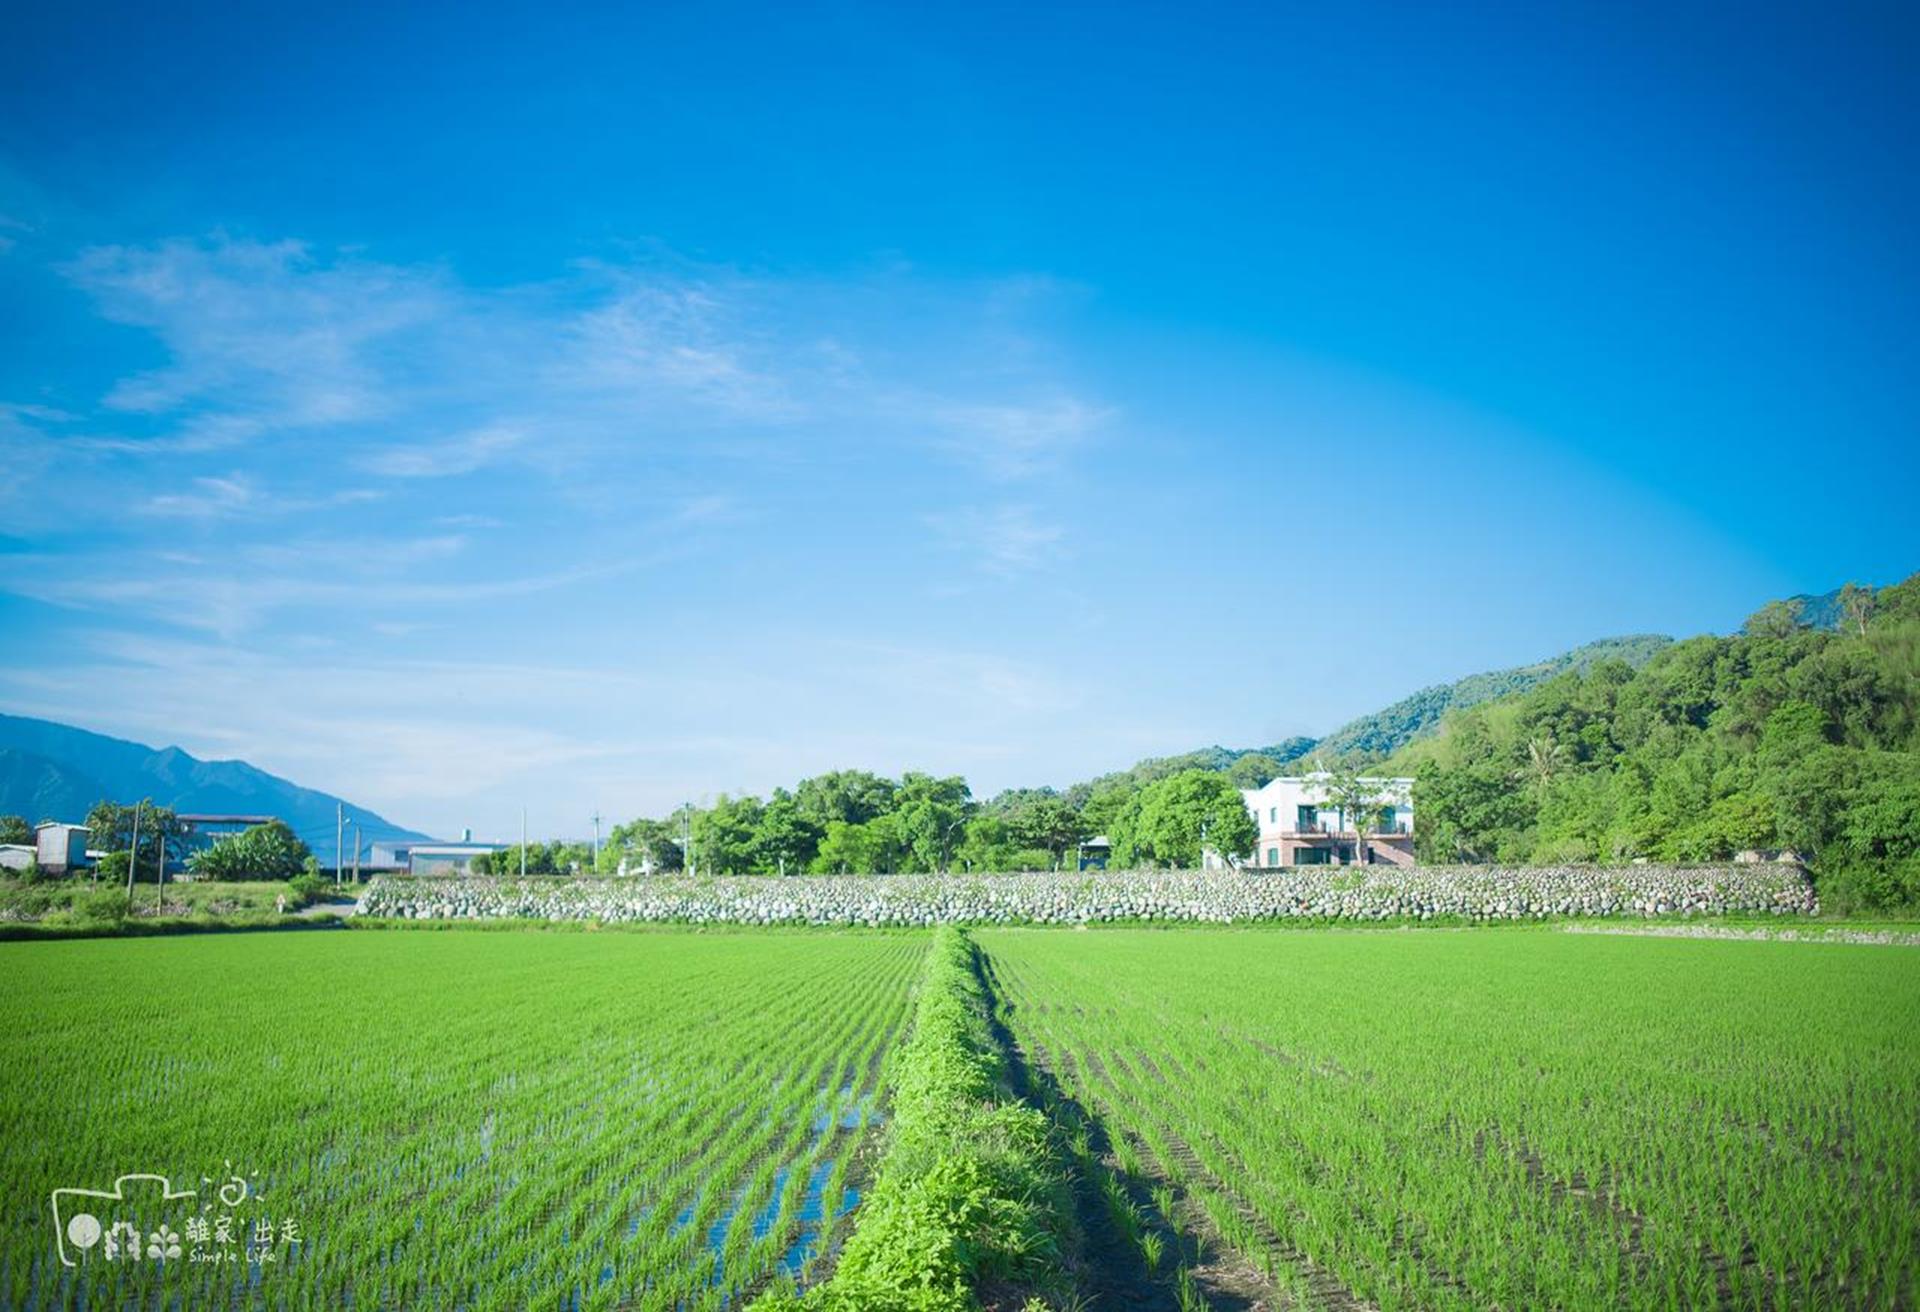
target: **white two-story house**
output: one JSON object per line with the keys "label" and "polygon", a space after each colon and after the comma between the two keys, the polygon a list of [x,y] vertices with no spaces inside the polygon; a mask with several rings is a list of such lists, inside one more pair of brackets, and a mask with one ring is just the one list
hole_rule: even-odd
{"label": "white two-story house", "polygon": [[1256,822],[1260,837],[1251,864],[1267,867],[1319,864],[1414,864],[1411,778],[1372,778],[1365,780],[1377,804],[1370,809],[1364,841],[1356,831],[1353,817],[1325,800],[1325,775],[1274,779],[1260,789],[1243,790],[1243,797]]}

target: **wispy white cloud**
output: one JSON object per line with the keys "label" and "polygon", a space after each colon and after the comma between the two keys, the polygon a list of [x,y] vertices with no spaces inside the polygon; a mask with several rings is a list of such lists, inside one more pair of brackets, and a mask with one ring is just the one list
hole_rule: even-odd
{"label": "wispy white cloud", "polygon": [[364,420],[385,410],[385,390],[371,349],[445,318],[453,298],[437,272],[319,256],[303,243],[221,239],[210,243],[177,240],[150,247],[108,246],[89,249],[64,266],[68,277],[93,295],[108,319],[153,331],[171,355],[169,364],[123,378],[103,400],[108,409],[162,414],[196,402],[232,408],[220,421],[290,427]]}
{"label": "wispy white cloud", "polygon": [[366,454],[360,460],[362,467],[375,474],[398,478],[445,477],[473,472],[495,462],[522,445],[528,437],[524,430],[510,425],[492,425],[437,442],[389,446]]}
{"label": "wispy white cloud", "polygon": [[569,329],[567,348],[552,370],[551,379],[564,386],[614,394],[642,403],[689,399],[727,416],[766,420],[793,419],[807,409],[797,393],[810,383],[790,343],[764,337],[764,326],[754,323],[765,293],[746,281],[658,284],[622,274],[615,279],[618,290],[609,302],[578,315]]}
{"label": "wispy white cloud", "polygon": [[1084,446],[1114,414],[1112,408],[1097,406],[1070,394],[1057,393],[1032,401],[983,402],[967,401],[938,403],[929,412],[939,429],[941,445],[1001,480],[1018,480],[1055,469]]}
{"label": "wispy white cloud", "polygon": [[255,502],[256,492],[253,482],[242,474],[228,477],[202,477],[194,479],[192,490],[159,494],[149,498],[144,507],[149,514],[197,519],[206,519],[243,513]]}
{"label": "wispy white cloud", "polygon": [[409,556],[406,545],[371,544],[365,559],[387,561],[387,577],[340,577],[326,551],[292,561],[297,570],[269,557],[221,561],[217,567],[130,571],[125,561],[99,563],[40,560],[41,570],[24,570],[8,585],[15,593],[56,606],[140,616],[236,641],[274,616],[293,612],[318,617],[406,611],[421,607],[480,606],[484,623],[488,604],[554,591],[571,585],[646,571],[674,555],[672,547],[600,560],[588,560],[551,570],[478,577],[422,579],[407,577],[409,567],[454,554],[438,548]]}
{"label": "wispy white cloud", "polygon": [[1007,504],[931,515],[928,521],[956,547],[972,555],[981,568],[1004,577],[1030,571],[1050,563],[1062,553],[1066,537],[1064,525],[1047,520],[1041,510],[1030,504]]}
{"label": "wispy white cloud", "polygon": [[[128,586],[279,598],[206,607],[202,623],[221,629],[333,597],[284,575],[242,590],[220,575],[254,533],[299,542],[330,513],[390,497],[414,507],[410,486],[512,466],[512,480],[463,487],[464,504],[441,507],[440,521],[477,526],[651,520],[657,531],[752,520],[752,502],[793,485],[791,472],[768,482],[765,471],[884,464],[891,479],[951,478],[942,465],[1003,485],[1058,470],[1096,437],[1113,412],[1053,370],[1020,321],[1047,289],[1013,280],[973,288],[919,284],[897,270],[842,279],[752,277],[718,266],[588,263],[555,282],[480,290],[435,265],[398,265],[301,244],[218,238],[90,248],[59,266],[108,319],[150,331],[167,360],[115,382],[91,411],[0,403],[0,496],[18,505],[60,471],[83,476],[100,499],[200,535],[205,565],[116,559],[90,580],[85,556],[14,589],[72,606],[125,602]],[[991,569],[1031,569],[1058,547],[1057,535],[1025,510],[1003,508],[966,512],[929,530],[971,542]],[[416,581],[490,595],[500,578]],[[565,581],[576,573],[558,562],[526,576]]]}
{"label": "wispy white cloud", "polygon": [[140,507],[146,515],[202,521],[251,517],[282,517],[378,500],[385,494],[377,488],[345,488],[311,497],[288,496],[263,493],[255,479],[242,471],[227,475],[196,477],[186,490],[157,494],[148,498]]}

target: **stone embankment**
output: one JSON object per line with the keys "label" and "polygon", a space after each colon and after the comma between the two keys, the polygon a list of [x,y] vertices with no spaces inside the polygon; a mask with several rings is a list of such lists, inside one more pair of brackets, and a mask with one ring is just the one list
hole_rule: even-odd
{"label": "stone embankment", "polygon": [[1801,915],[1817,911],[1817,897],[1803,869],[1791,865],[1482,867],[1395,867],[1382,865],[1226,872],[1118,872],[940,875],[490,880],[381,877],[370,886],[358,909],[363,916],[416,919],[523,919],[640,923],[916,926],[939,924],[1076,924],[1118,921],[1224,923],[1267,921],[1535,920],[1544,918],[1748,914]]}

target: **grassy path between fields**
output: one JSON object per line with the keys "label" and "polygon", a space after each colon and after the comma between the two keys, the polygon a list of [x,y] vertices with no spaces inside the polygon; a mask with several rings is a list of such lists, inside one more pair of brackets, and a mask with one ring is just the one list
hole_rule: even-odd
{"label": "grassy path between fields", "polygon": [[[1293,1304],[1284,1290],[1225,1241],[1213,1218],[1166,1173],[1143,1164],[1130,1171],[1112,1151],[1100,1122],[1066,1094],[1043,1053],[1027,1053],[1006,1022],[1012,1007],[999,994],[992,960],[961,929],[937,929],[921,982],[912,1036],[888,1061],[891,1118],[873,1186],[828,1280],[801,1295],[789,1286],[769,1291],[754,1303],[754,1312],[1037,1312],[1041,1309],[1125,1309],[1129,1312],[1264,1312]],[[1366,1306],[1338,1288],[1314,1291],[1319,1307],[1349,1309]]]}
{"label": "grassy path between fields", "polygon": [[901,1312],[953,1312],[1064,1306],[1071,1300],[1070,1257],[1075,1246],[1070,1189],[1053,1124],[1015,1092],[1008,1060],[991,1027],[992,1003],[980,971],[978,950],[962,930],[948,926],[936,929],[921,982],[912,1035],[889,1059],[890,1115],[887,1140],[873,1185],[829,1279],[801,1296],[788,1289],[773,1290],[755,1302],[756,1312],[895,1310]]}

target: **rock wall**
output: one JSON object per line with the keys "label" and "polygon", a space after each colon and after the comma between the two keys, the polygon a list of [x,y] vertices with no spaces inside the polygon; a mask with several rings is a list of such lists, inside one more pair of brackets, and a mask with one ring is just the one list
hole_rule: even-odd
{"label": "rock wall", "polygon": [[1477,921],[1741,913],[1808,914],[1818,910],[1814,888],[1798,865],[1703,866],[1393,867],[1312,867],[1234,872],[1094,872],[1057,874],[844,876],[496,880],[378,877],[358,906],[361,915],[421,919],[531,919],[708,924],[910,925],[1007,923],[1070,924],[1133,920],[1220,923],[1322,919],[1350,921],[1457,918]]}

